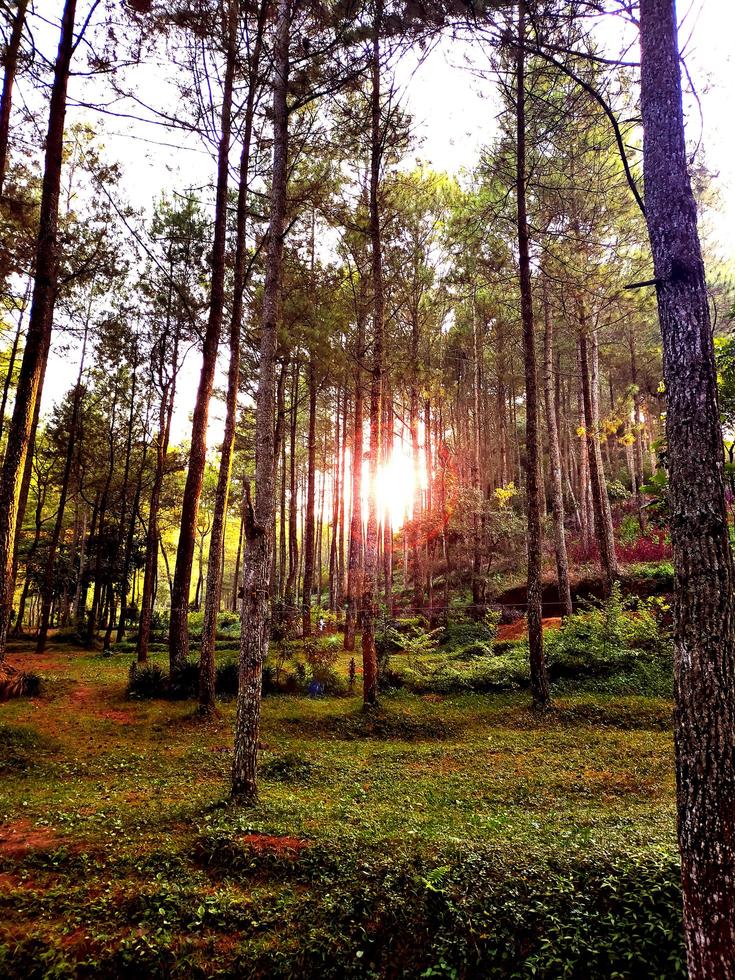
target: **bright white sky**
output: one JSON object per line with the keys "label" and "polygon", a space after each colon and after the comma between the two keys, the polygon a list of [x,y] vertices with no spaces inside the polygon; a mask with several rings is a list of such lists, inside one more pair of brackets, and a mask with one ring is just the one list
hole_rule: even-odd
{"label": "bright white sky", "polygon": [[[480,83],[461,65],[467,48],[444,41],[417,68],[415,62],[399,67],[399,80],[405,87],[405,106],[413,117],[419,145],[415,158],[450,173],[472,168],[481,147],[491,141],[496,131],[495,102],[490,81]],[[708,166],[717,176],[721,210],[710,219],[713,240],[723,255],[735,258],[735,65],[732,42],[735,37],[735,2],[729,0],[685,0],[679,8],[687,12],[680,36],[686,42],[687,63],[701,100],[703,115],[702,140]],[[136,207],[149,207],[153,198],[163,190],[208,183],[214,167],[208,155],[192,141],[158,128],[102,117],[98,121],[103,128],[109,157],[124,162],[123,191]],[[173,442],[187,440],[199,371],[196,356],[189,357],[174,420]],[[50,361],[43,401],[45,410],[69,388],[76,371],[72,354],[53,353]],[[209,447],[221,436],[223,406],[213,401],[210,414]],[[687,121],[690,138],[697,139],[701,125],[697,107],[692,101]],[[91,118],[87,110],[71,109],[68,122]],[[176,144],[176,148],[148,143],[136,136]],[[80,80],[73,82],[72,94],[79,93]]]}

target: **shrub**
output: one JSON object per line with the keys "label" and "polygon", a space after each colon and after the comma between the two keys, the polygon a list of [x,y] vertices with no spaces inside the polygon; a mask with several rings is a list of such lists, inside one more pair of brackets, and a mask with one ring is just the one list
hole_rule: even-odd
{"label": "shrub", "polygon": [[314,684],[320,693],[327,696],[345,696],[348,692],[348,684],[347,680],[339,675],[333,668],[320,665],[312,667],[309,688],[315,690],[312,686]]}
{"label": "shrub", "polygon": [[130,699],[139,700],[146,700],[166,697],[169,678],[163,668],[156,664],[146,664],[140,665],[133,661],[130,668],[127,695]]}
{"label": "shrub", "polygon": [[170,673],[168,687],[168,697],[174,700],[184,700],[197,697],[199,688],[199,664],[193,660],[187,660]]}
{"label": "shrub", "polygon": [[20,697],[34,697],[40,695],[41,685],[41,677],[35,673],[20,671],[8,664],[4,663],[0,665],[0,702]]}
{"label": "shrub", "polygon": [[[340,652],[341,646],[339,642],[336,644],[332,642],[326,643],[322,640],[314,637],[308,637],[304,639],[303,645],[304,655],[307,663],[312,669],[319,668],[330,668],[335,664]],[[334,637],[325,638],[331,641]],[[339,636],[335,639],[339,640]]]}
{"label": "shrub", "polygon": [[[491,643],[495,635],[489,627],[487,621],[480,621],[462,620],[457,622],[447,623],[442,632],[439,643],[443,650],[450,652],[464,648],[471,644],[478,642]],[[495,632],[499,621],[499,616],[494,625]]]}

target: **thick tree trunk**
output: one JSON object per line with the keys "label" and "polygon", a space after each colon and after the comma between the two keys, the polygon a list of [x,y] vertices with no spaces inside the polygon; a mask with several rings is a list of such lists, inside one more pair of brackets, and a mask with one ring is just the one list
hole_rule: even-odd
{"label": "thick tree trunk", "polygon": [[551,702],[545,659],[542,628],[542,536],[540,499],[541,479],[537,371],[526,199],[525,65],[525,2],[520,0],[518,19],[518,39],[516,74],[517,124],[517,169],[516,180],[519,269],[526,395],[526,483],[528,540],[527,610],[532,702],[537,709],[546,709]]}
{"label": "thick tree trunk", "polygon": [[267,652],[270,630],[269,595],[275,498],[274,487],[275,455],[274,413],[275,407],[275,368],[278,324],[280,313],[287,186],[288,132],[288,109],[287,105],[289,62],[290,0],[278,0],[276,32],[273,56],[273,159],[270,221],[263,302],[259,377],[256,401],[256,498],[254,508],[247,494],[245,522],[247,545],[245,553],[238,697],[232,778],[232,796],[249,802],[257,796],[257,756],[262,690],[262,668]]}
{"label": "thick tree trunk", "polygon": [[238,0],[228,0],[227,52],[220,124],[214,230],[211,265],[212,270],[209,313],[204,340],[201,372],[193,416],[189,465],[181,508],[180,529],[173,585],[169,638],[169,661],[171,671],[187,660],[189,649],[188,624],[189,600],[199,506],[206,460],[208,414],[213,385],[224,310],[225,294],[228,178],[228,159],[231,135],[233,88],[237,51]]}
{"label": "thick tree trunk", "polygon": [[554,392],[553,366],[553,327],[550,316],[545,289],[543,294],[545,330],[544,335],[544,358],[543,373],[545,408],[551,477],[552,503],[558,588],[562,616],[572,615],[572,605],[564,523],[564,506],[561,459]]}
{"label": "thick tree trunk", "polygon": [[641,76],[646,216],[653,254],[663,348],[672,540],[675,571],[675,733],[678,795],[678,827],[682,864],[684,919],[689,975],[692,980],[732,980],[735,973],[735,585],[724,495],[722,439],[717,402],[717,379],[703,262],[697,227],[697,213],[687,168],[675,7],[674,0],[640,0]]}
{"label": "thick tree trunk", "polygon": [[34,288],[28,329],[0,483],[0,662],[4,659],[14,586],[14,552],[22,483],[36,409],[40,399],[51,336],[59,261],[58,216],[67,86],[74,45],[74,22],[77,0],[66,0],[62,16],[60,40],[52,84],[36,253]]}

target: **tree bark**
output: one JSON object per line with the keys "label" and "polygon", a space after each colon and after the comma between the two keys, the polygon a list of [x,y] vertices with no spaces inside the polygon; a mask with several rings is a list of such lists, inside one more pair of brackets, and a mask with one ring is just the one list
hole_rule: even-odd
{"label": "tree bark", "polygon": [[187,659],[189,650],[188,621],[189,600],[199,506],[206,460],[207,423],[224,311],[225,293],[228,181],[228,160],[231,135],[233,90],[237,48],[236,43],[239,5],[236,0],[229,0],[227,16],[227,49],[218,152],[216,197],[209,313],[203,348],[202,366],[193,417],[189,464],[181,509],[180,530],[173,584],[169,636],[169,663],[172,671]]}
{"label": "tree bark", "polygon": [[684,923],[689,975],[692,980],[731,980],[735,975],[735,634],[734,574],[724,493],[722,439],[717,400],[717,379],[704,268],[697,226],[697,211],[687,168],[675,4],[673,0],[642,0],[640,7],[642,113],[644,136],[644,175],[646,218],[652,247],[663,348],[672,540],[675,571],[675,702],[674,725],[677,769],[678,830],[682,864]]}
{"label": "tree bark", "polygon": [[299,562],[298,527],[298,486],[296,450],[297,425],[298,421],[299,379],[299,362],[294,361],[292,372],[292,379],[290,419],[289,466],[289,502],[288,535],[289,553],[288,574],[285,593],[286,613],[287,619],[291,619],[296,610],[298,570]]}
{"label": "tree bark", "polygon": [[596,424],[589,364],[588,338],[583,313],[580,317],[579,349],[580,355],[581,377],[585,422],[585,436],[587,451],[595,529],[600,555],[600,561],[608,593],[619,573],[616,557],[612,523],[609,514],[609,505],[605,508],[607,492]]}
{"label": "tree bark", "polygon": [[544,358],[543,373],[545,408],[552,490],[552,505],[559,600],[563,616],[572,615],[572,605],[564,523],[564,508],[562,472],[553,377],[553,326],[550,316],[545,288],[543,295],[545,330],[544,335]]}
{"label": "tree bark", "polygon": [[373,310],[373,361],[370,396],[370,425],[368,515],[365,545],[362,611],[363,698],[365,706],[376,705],[378,697],[377,658],[375,641],[378,547],[378,514],[377,479],[380,456],[381,398],[382,394],[384,310],[384,297],[379,200],[380,174],[382,156],[380,67],[380,33],[382,14],[382,0],[377,0],[373,25],[371,71],[371,143],[370,166],[369,220],[372,268]]}
{"label": "tree bark", "polygon": [[358,311],[354,384],[354,400],[352,456],[351,516],[348,548],[347,599],[344,640],[344,650],[354,652],[357,627],[359,598],[362,592],[362,539],[363,535],[362,522],[362,475],[363,453],[363,398],[361,362],[364,352],[364,323],[361,311]]}
{"label": "tree bark", "polygon": [[51,92],[36,253],[34,288],[28,329],[0,483],[0,661],[4,660],[6,643],[14,589],[14,552],[22,482],[37,405],[40,399],[50,343],[59,264],[58,217],[67,86],[74,47],[74,22],[77,0],[66,0],[62,16],[60,39]]}
{"label": "tree bark", "polygon": [[[234,449],[240,370],[240,346],[244,291],[246,283],[247,266],[246,235],[251,142],[263,31],[265,2],[261,6],[251,65],[241,154],[236,226],[236,239],[233,282],[233,304],[230,319],[228,378],[226,400],[226,414],[208,555],[207,578],[200,658],[199,687],[199,711],[205,715],[213,713],[215,704],[215,651],[217,620],[221,598],[226,516],[228,508]],[[228,57],[232,58],[234,67],[236,40],[235,34],[238,26],[237,4],[232,3]],[[232,79],[229,86],[230,96],[232,92]]]}
{"label": "tree bark", "polygon": [[15,14],[12,19],[12,24],[7,46],[3,54],[3,63],[4,73],[2,89],[0,96],[0,199],[2,195],[7,167],[10,120],[13,88],[17,71],[18,59],[28,4],[28,0],[17,0],[17,4]]}
{"label": "tree bark", "polygon": [[315,538],[316,455],[316,422],[317,392],[316,371],[313,354],[310,360],[308,380],[309,398],[307,484],[306,513],[303,548],[304,554],[304,566],[302,590],[302,632],[304,637],[311,636],[311,603],[314,580]]}
{"label": "tree bark", "polygon": [[544,651],[542,627],[542,536],[540,499],[541,475],[537,374],[526,196],[525,65],[525,35],[526,13],[524,0],[520,0],[518,18],[518,40],[516,75],[516,101],[517,171],[516,175],[517,219],[519,254],[519,273],[526,395],[526,482],[528,541],[527,611],[532,702],[536,709],[547,709],[551,701]]}
{"label": "tree bark", "polygon": [[275,440],[274,425],[277,330],[280,312],[287,185],[288,145],[288,94],[290,15],[290,0],[278,0],[276,32],[273,56],[273,157],[271,196],[271,211],[263,302],[259,377],[256,401],[256,498],[254,508],[247,488],[245,525],[247,545],[245,553],[238,697],[232,778],[232,796],[245,802],[257,797],[257,752],[262,691],[262,669],[267,650],[270,630],[269,595],[275,498],[274,488]]}
{"label": "tree bark", "polygon": [[89,309],[85,325],[83,342],[77,381],[74,391],[69,435],[56,517],[48,548],[46,569],[41,594],[41,618],[36,647],[36,653],[42,653],[45,648],[48,633],[53,595],[54,569],[57,549],[61,536],[79,425],[79,417],[83,392],[82,383],[85,362],[89,322]]}

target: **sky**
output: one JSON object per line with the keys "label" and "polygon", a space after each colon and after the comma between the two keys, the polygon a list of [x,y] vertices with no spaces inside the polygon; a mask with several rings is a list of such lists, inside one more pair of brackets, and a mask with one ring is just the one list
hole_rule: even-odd
{"label": "sky", "polygon": [[[687,0],[679,5],[681,25],[680,35],[689,70],[702,106],[702,120],[695,100],[687,99],[687,129],[690,140],[701,138],[707,164],[714,174],[720,200],[718,213],[708,216],[707,227],[718,253],[735,258],[735,54],[735,0]],[[445,40],[438,44],[419,65],[411,55],[396,69],[405,107],[413,118],[417,146],[414,157],[437,170],[455,173],[472,168],[482,147],[492,141],[496,131],[496,105],[490,80],[480,82],[463,64],[474,56],[468,44]],[[213,160],[198,143],[157,127],[145,127],[71,107],[67,122],[87,120],[101,124],[108,156],[123,163],[122,191],[135,206],[149,208],[154,197],[166,190],[207,183],[213,171]],[[174,443],[187,440],[198,375],[197,356],[191,354],[185,367],[171,435]],[[43,400],[44,411],[70,387],[76,372],[74,353],[52,350]],[[223,405],[214,399],[210,410],[209,447],[216,445],[223,429]],[[71,95],[78,94],[81,80],[73,81]],[[146,78],[141,84],[156,84],[155,78]]]}

